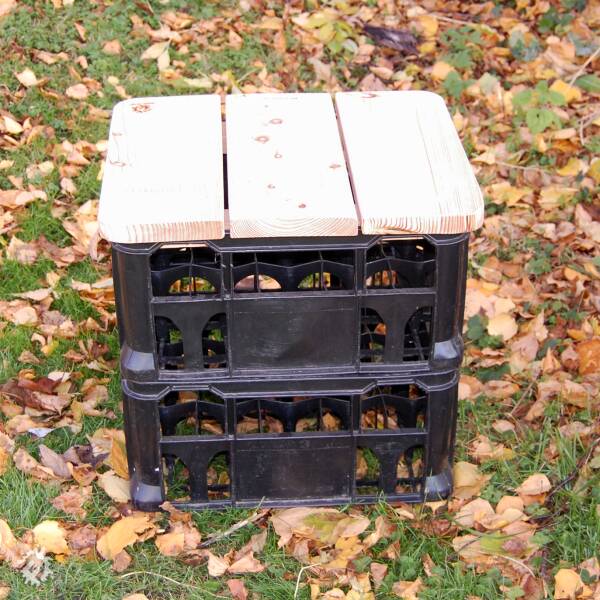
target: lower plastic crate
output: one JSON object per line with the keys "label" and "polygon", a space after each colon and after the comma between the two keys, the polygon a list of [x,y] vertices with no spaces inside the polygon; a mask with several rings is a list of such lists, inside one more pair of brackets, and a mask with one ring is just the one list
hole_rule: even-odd
{"label": "lower plastic crate", "polygon": [[204,508],[234,506],[284,506],[316,504],[372,503],[383,497],[388,501],[418,502],[446,497],[451,491],[451,464],[456,417],[457,375],[453,372],[440,375],[426,375],[418,379],[377,380],[351,379],[226,383],[197,390],[164,388],[153,394],[139,394],[124,381],[124,402],[128,454],[134,504],[141,509],[154,509],[166,499],[187,508]]}

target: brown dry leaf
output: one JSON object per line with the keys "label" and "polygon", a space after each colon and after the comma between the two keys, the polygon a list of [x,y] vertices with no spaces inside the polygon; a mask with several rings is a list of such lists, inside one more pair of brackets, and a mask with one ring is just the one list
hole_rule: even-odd
{"label": "brown dry leaf", "polygon": [[2,582],[0,582],[0,600],[5,600],[9,597],[11,590],[10,586],[9,585]]}
{"label": "brown dry leaf", "polygon": [[458,392],[459,400],[473,400],[482,393],[484,385],[475,377],[462,374],[460,378]]}
{"label": "brown dry leaf", "polygon": [[157,59],[166,52],[169,46],[169,42],[167,41],[165,42],[158,42],[153,44],[144,51],[141,56],[141,60],[155,60]]}
{"label": "brown dry leaf", "polygon": [[266,567],[259,560],[255,558],[252,551],[251,551],[246,554],[234,562],[228,567],[227,572],[233,574],[256,573],[262,572]]}
{"label": "brown dry leaf", "polygon": [[98,484],[112,500],[118,503],[125,503],[131,500],[130,482],[120,477],[109,471],[98,476]]}
{"label": "brown dry leaf", "polygon": [[87,98],[89,94],[89,91],[85,84],[81,83],[78,83],[73,85],[66,89],[65,94],[67,97],[78,100],[82,100]]}
{"label": "brown dry leaf", "polygon": [[113,560],[111,567],[113,571],[117,573],[121,573],[128,569],[131,564],[132,560],[131,556],[124,550],[123,550],[117,554]]}
{"label": "brown dry leaf", "polygon": [[35,544],[43,549],[48,553],[65,555],[70,553],[66,540],[66,530],[56,521],[46,520],[36,526],[33,530],[33,535]]}
{"label": "brown dry leaf", "polygon": [[394,583],[392,587],[392,592],[396,595],[404,600],[418,600],[418,594],[423,588],[423,581],[418,577],[415,581],[399,581]]}
{"label": "brown dry leaf", "polygon": [[21,84],[27,88],[36,86],[40,83],[32,69],[26,68],[22,72],[14,74],[15,76]]}
{"label": "brown dry leaf", "polygon": [[24,242],[13,235],[6,250],[6,255],[7,257],[20,263],[29,265],[34,263],[38,256],[38,249],[36,244]]}
{"label": "brown dry leaf", "polygon": [[128,595],[122,598],[122,600],[150,600],[144,594],[138,593],[133,593],[135,594]]}
{"label": "brown dry leaf", "polygon": [[491,477],[491,475],[482,475],[476,465],[462,461],[455,464],[453,472],[454,474],[454,497],[461,499],[468,499],[479,494]]}
{"label": "brown dry leaf", "polygon": [[593,338],[593,339],[581,342],[576,347],[576,351],[579,358],[579,374],[584,375],[596,373],[600,373],[600,338]]}
{"label": "brown dry leaf", "polygon": [[115,40],[108,41],[104,44],[102,50],[105,54],[112,55],[119,55],[121,52],[121,45],[119,39],[113,39]]}
{"label": "brown dry leaf", "polygon": [[472,528],[477,523],[481,523],[485,518],[495,514],[494,510],[489,502],[481,498],[477,498],[463,506],[455,516],[455,521],[464,528]]}
{"label": "brown dry leaf", "polygon": [[234,600],[247,600],[248,596],[248,592],[245,587],[243,580],[239,579],[228,579],[227,584],[228,588],[231,595]]}
{"label": "brown dry leaf", "polygon": [[479,462],[485,462],[491,460],[511,460],[515,455],[514,451],[510,448],[505,447],[504,444],[499,443],[495,444],[486,436],[480,434],[471,444],[469,454]]}
{"label": "brown dry leaf", "polygon": [[503,419],[498,419],[492,423],[492,427],[496,432],[501,434],[509,432],[509,431],[514,432],[515,430],[515,424],[510,421]]}
{"label": "brown dry leaf", "polygon": [[97,541],[97,549],[101,556],[107,560],[111,560],[126,547],[135,543],[139,539],[139,535],[153,528],[149,515],[133,515],[124,517],[112,525]]}
{"label": "brown dry leaf", "polygon": [[545,501],[546,493],[550,491],[552,485],[546,475],[537,473],[531,476],[524,481],[516,490],[526,506],[537,503],[541,504]]}
{"label": "brown dry leaf", "polygon": [[51,503],[55,508],[64,512],[75,516],[81,519],[84,519],[86,515],[86,511],[83,509],[83,505],[91,499],[92,494],[90,485],[82,487],[78,486],[74,486],[53,499]]}
{"label": "brown dry leaf", "polygon": [[376,591],[380,587],[387,573],[388,569],[388,565],[382,563],[372,562],[370,565],[370,570],[374,585]]}
{"label": "brown dry leaf", "polygon": [[312,538],[315,534],[315,528],[309,524],[305,523],[305,519],[310,519],[314,517],[325,519],[329,516],[332,519],[336,519],[340,514],[338,510],[334,509],[323,509],[298,507],[296,508],[288,509],[274,513],[270,519],[275,531],[280,537],[278,544],[280,548],[288,544],[295,532],[303,536]]}
{"label": "brown dry leaf", "polygon": [[208,557],[208,562],[207,566],[209,575],[213,577],[219,577],[223,575],[227,570],[229,565],[228,565],[227,561],[222,558],[215,555],[209,551],[205,551],[204,555]]}
{"label": "brown dry leaf", "polygon": [[56,477],[63,479],[70,479],[72,476],[72,466],[60,455],[44,445],[42,443],[39,448],[41,463],[43,466],[48,468],[53,472]]}
{"label": "brown dry leaf", "polygon": [[39,464],[37,460],[27,453],[26,449],[19,448],[13,456],[13,460],[16,467],[25,474],[32,476],[43,481],[46,481],[54,478],[54,474],[52,470]]}
{"label": "brown dry leaf", "polygon": [[11,461],[11,456],[7,450],[0,446],[0,476],[4,475],[10,465]]}
{"label": "brown dry leaf", "polygon": [[7,15],[16,8],[17,4],[16,0],[0,0],[0,20]]}
{"label": "brown dry leaf", "polygon": [[487,397],[495,399],[505,399],[511,397],[519,390],[519,386],[516,384],[508,381],[498,380],[490,380],[484,386],[484,393]]}
{"label": "brown dry leaf", "polygon": [[184,551],[184,545],[185,537],[183,533],[174,532],[170,532],[165,534],[157,536],[155,540],[155,543],[160,553],[165,556],[176,556],[180,554]]}

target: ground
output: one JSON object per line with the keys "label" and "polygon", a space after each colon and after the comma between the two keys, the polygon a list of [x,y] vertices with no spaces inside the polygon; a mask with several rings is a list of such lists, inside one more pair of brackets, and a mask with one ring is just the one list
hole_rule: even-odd
{"label": "ground", "polygon": [[[236,597],[267,598],[599,598],[600,498],[599,408],[600,334],[599,190],[600,178],[599,46],[600,6],[597,0],[474,2],[313,1],[228,0],[218,1],[0,0],[0,386],[0,599],[121,599],[136,592],[152,599]],[[345,507],[331,519],[348,518],[345,532],[323,541],[324,515],[306,515],[311,527],[279,548],[274,515],[263,515],[202,551],[197,541],[253,515],[248,511],[140,516],[127,505],[120,402],[117,339],[108,244],[97,237],[96,214],[111,106],[124,97],[183,93],[334,90],[427,89],[443,94],[485,194],[486,223],[472,236],[465,329],[466,351],[460,393],[455,494],[448,504],[392,507],[384,503],[366,508]],[[32,548],[42,546],[46,553],[37,572]],[[403,30],[403,35],[389,36],[367,26]],[[124,538],[108,527],[117,522],[130,533]],[[321,566],[303,570],[309,553]],[[117,536],[114,554],[105,549],[109,536]],[[80,455],[61,453],[80,444]],[[255,550],[239,550],[252,539]],[[97,477],[110,469],[114,479]],[[300,539],[310,540],[304,555]]]}

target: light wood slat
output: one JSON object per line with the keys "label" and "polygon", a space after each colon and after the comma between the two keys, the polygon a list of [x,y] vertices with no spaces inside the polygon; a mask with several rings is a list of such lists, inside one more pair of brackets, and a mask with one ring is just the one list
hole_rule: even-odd
{"label": "light wood slat", "polygon": [[103,236],[113,242],[132,243],[216,239],[224,237],[224,207],[222,141],[220,99],[218,95],[191,96],[131,99],[118,104],[114,107],[110,131],[109,144],[102,185],[99,213],[99,225]]}
{"label": "light wood slat", "polygon": [[466,232],[480,227],[483,220],[483,201],[480,189],[445,104],[441,96],[425,91],[390,91],[386,92],[349,92],[337,93],[335,98],[357,205],[362,233],[393,233],[398,231],[437,234]]}
{"label": "light wood slat", "polygon": [[357,235],[358,221],[347,172],[332,100],[328,94],[258,94],[228,96],[226,102],[226,118],[228,161],[228,200],[231,237],[332,236]]}

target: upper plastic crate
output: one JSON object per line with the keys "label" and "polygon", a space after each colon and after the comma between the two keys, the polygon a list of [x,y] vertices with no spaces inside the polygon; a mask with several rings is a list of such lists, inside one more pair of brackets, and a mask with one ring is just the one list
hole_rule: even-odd
{"label": "upper plastic crate", "polygon": [[124,376],[139,381],[232,377],[266,372],[288,376],[290,372],[358,373],[399,369],[454,368],[461,359],[460,337],[466,268],[467,232],[481,224],[483,213],[481,193],[442,98],[427,92],[337,93],[335,103],[328,94],[277,94],[228,96],[223,124],[219,96],[193,96],[128,100],[117,105],[113,115],[99,211],[100,230],[114,245],[114,268]]}
{"label": "upper plastic crate", "polygon": [[122,368],[125,378],[141,381],[179,381],[192,378],[216,378],[259,374],[269,370],[270,376],[311,375],[321,373],[364,373],[455,368],[460,363],[462,348],[460,336],[464,303],[467,238],[465,234],[454,236],[358,236],[350,238],[316,238],[209,241],[202,245],[113,245],[113,266],[122,349]]}

